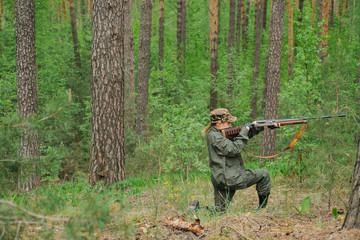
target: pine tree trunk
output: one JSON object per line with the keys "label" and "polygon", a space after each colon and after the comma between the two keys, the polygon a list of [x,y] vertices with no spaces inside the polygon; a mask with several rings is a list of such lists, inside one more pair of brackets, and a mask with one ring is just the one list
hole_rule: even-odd
{"label": "pine tree trunk", "polygon": [[237,3],[237,8],[236,25],[235,41],[236,43],[236,52],[238,53],[240,52],[241,34],[242,15],[241,10],[241,6],[243,5],[243,1],[245,0],[238,0]]}
{"label": "pine tree trunk", "polygon": [[139,43],[138,66],[138,76],[137,99],[137,108],[136,127],[136,131],[137,135],[141,135],[142,132],[146,130],[146,115],[147,111],[148,99],[149,77],[150,51],[151,36],[152,14],[152,0],[142,0],[141,5],[141,13],[140,32]]}
{"label": "pine tree trunk", "polygon": [[315,18],[316,6],[316,0],[312,0],[312,25],[314,25]]}
{"label": "pine tree trunk", "polygon": [[347,229],[355,228],[360,229],[360,133],[359,131],[357,145],[358,143],[357,150],[356,158],[353,175],[351,183],[351,192],[348,205],[347,207],[347,211],[344,222],[342,228],[349,228]]}
{"label": "pine tree trunk", "polygon": [[[269,30],[269,39],[268,56],[266,64],[267,65],[265,74],[267,81],[267,87],[265,109],[265,119],[274,119],[278,118],[278,97],[280,78],[281,62],[282,50],[283,36],[284,18],[285,0],[274,0],[272,6],[272,10]],[[267,130],[264,134],[262,145],[262,155],[265,156],[270,155],[274,155],[275,151],[276,143],[276,130]]]}
{"label": "pine tree trunk", "polygon": [[[299,4],[298,6],[300,14],[299,15],[297,20],[298,22],[302,22],[302,18],[304,5],[304,0],[299,0]],[[293,0],[292,2],[294,2]]]}
{"label": "pine tree trunk", "polygon": [[92,53],[91,57],[92,71],[91,102],[91,135],[89,184],[96,185],[98,181],[103,181],[107,186],[125,180],[125,153],[124,108],[124,73],[123,54],[124,50],[123,7],[123,0],[106,1],[100,0],[95,0],[93,4],[93,16]]}
{"label": "pine tree trunk", "polygon": [[236,1],[234,0],[230,0],[229,17],[229,23],[228,44],[228,78],[229,82],[228,89],[228,105],[231,105],[232,101],[232,96],[234,88],[234,70],[233,66],[234,58],[235,36],[235,19]]}
{"label": "pine tree trunk", "polygon": [[3,0],[1,0],[1,30],[3,30],[5,25],[5,18],[4,7]]}
{"label": "pine tree trunk", "polygon": [[[164,0],[159,0],[159,60],[159,70],[162,71],[163,69],[164,51],[164,17]],[[161,77],[161,85],[163,85],[163,80]]]}
{"label": "pine tree trunk", "polygon": [[254,57],[254,67],[252,83],[251,98],[251,113],[250,115],[251,119],[255,120],[257,116],[257,101],[258,81],[260,64],[261,54],[261,49],[262,27],[262,19],[263,21],[262,8],[263,10],[262,4],[263,0],[256,0],[255,13],[255,36]]}
{"label": "pine tree trunk", "polygon": [[67,21],[67,17],[66,4],[65,0],[63,0],[62,3],[63,12],[65,21]]}
{"label": "pine tree trunk", "polygon": [[92,0],[88,0],[88,5],[87,3],[88,7],[87,12],[88,12],[88,16],[89,16],[93,15],[90,13],[92,13],[93,5],[93,1]]}
{"label": "pine tree trunk", "polygon": [[263,11],[262,9],[263,13],[262,26],[263,29],[266,29],[267,21],[267,4],[268,0],[264,0],[263,5]]}
{"label": "pine tree trunk", "polygon": [[[36,53],[35,30],[35,0],[15,0],[15,31],[16,53],[16,68],[17,90],[17,104],[19,116],[22,118],[32,117],[30,116],[37,114],[38,108],[36,65]],[[24,127],[20,140],[19,149],[19,156],[24,159],[29,159],[31,163],[27,164],[25,162],[21,163],[18,181],[18,188],[26,192],[32,190],[40,185],[40,174],[37,162],[39,155],[39,139],[37,131]]]}
{"label": "pine tree trunk", "polygon": [[331,4],[330,15],[330,26],[333,27],[334,27],[334,21],[335,5],[335,0],[331,0]]}
{"label": "pine tree trunk", "polygon": [[79,44],[77,30],[76,21],[76,17],[74,5],[74,0],[69,0],[69,6],[71,23],[72,35],[74,47],[74,49],[75,63],[78,68],[81,69],[81,63],[79,49]]}
{"label": "pine tree trunk", "polygon": [[[293,4],[295,4],[294,0],[289,0],[288,7],[289,22],[288,27],[288,44],[289,48],[288,59],[288,76],[292,76],[293,74],[293,33]],[[302,21],[302,17],[301,19],[299,16],[298,21]],[[303,1],[299,0],[301,1],[299,3]]]}
{"label": "pine tree trunk", "polygon": [[131,6],[132,0],[124,0],[124,40],[125,74],[125,119],[127,127],[131,129],[135,129],[135,72],[134,49],[134,43],[132,29],[131,10]]}
{"label": "pine tree trunk", "polygon": [[216,89],[217,79],[217,72],[218,66],[217,59],[217,55],[218,33],[218,0],[209,0],[209,12],[210,34],[210,48],[211,54],[210,52],[211,62],[211,72],[210,70],[211,76],[210,97],[210,110],[216,109],[217,107],[217,93]]}
{"label": "pine tree trunk", "polygon": [[186,41],[186,0],[178,0],[177,5],[177,61],[178,59],[180,77],[183,78],[183,76],[185,72],[185,61]]}
{"label": "pine tree trunk", "polygon": [[324,22],[321,29],[322,29],[321,37],[322,41],[321,46],[321,57],[324,62],[326,55],[327,57],[327,43],[328,29],[329,11],[329,0],[322,0],[322,19]]}
{"label": "pine tree trunk", "polygon": [[242,23],[243,21],[242,30],[242,46],[243,50],[245,50],[247,49],[248,39],[247,33],[248,29],[249,16],[250,4],[250,0],[245,0],[246,6],[246,8],[244,5],[244,10],[242,12]]}

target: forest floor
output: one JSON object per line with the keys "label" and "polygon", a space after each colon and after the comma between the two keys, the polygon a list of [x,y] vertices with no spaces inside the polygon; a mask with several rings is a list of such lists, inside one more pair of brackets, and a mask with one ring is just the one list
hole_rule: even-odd
{"label": "forest floor", "polygon": [[[188,182],[181,177],[161,178],[161,182],[155,179],[149,179],[138,185],[126,189],[127,193],[117,200],[111,199],[112,193],[118,194],[119,190],[114,189],[106,194],[96,190],[92,195],[97,196],[98,205],[90,205],[84,208],[86,204],[82,199],[86,199],[89,194],[85,192],[76,192],[71,200],[64,201],[65,207],[54,212],[53,217],[69,217],[72,225],[68,226],[63,223],[57,226],[50,238],[44,237],[40,234],[48,229],[47,225],[32,225],[23,229],[22,235],[14,225],[15,234],[23,239],[69,239],[68,235],[72,239],[91,239],[110,240],[127,239],[134,240],[157,239],[185,239],[304,239],[331,240],[341,239],[360,240],[360,230],[341,230],[346,212],[345,204],[349,196],[349,189],[341,184],[332,187],[330,193],[322,185],[312,186],[308,183],[303,183],[283,177],[273,178],[272,189],[267,208],[260,211],[255,210],[258,204],[257,194],[254,186],[247,189],[237,191],[232,202],[224,214],[215,214],[203,209],[194,213],[189,211],[188,204],[190,200],[198,199],[201,206],[213,206],[213,189],[208,175],[193,175]],[[187,223],[193,223],[195,218],[200,219],[200,223],[204,228],[200,234],[176,229],[167,224],[169,220],[181,216]],[[100,217],[107,203],[110,207],[111,220],[101,227],[96,223],[105,218]],[[69,187],[69,191],[84,188],[78,183],[59,183],[62,189]],[[40,196],[32,195],[24,201],[34,200],[33,204],[40,204]],[[69,192],[55,191],[62,195],[70,196]],[[79,202],[79,206],[73,205],[66,205],[72,202]],[[79,213],[77,208],[86,209],[84,213]],[[304,204],[305,199],[310,199],[309,204]],[[96,221],[92,219],[94,215],[99,215]],[[332,211],[337,208],[336,218]],[[63,231],[70,231],[67,236]],[[82,184],[86,184],[85,179]],[[42,209],[47,207],[42,205]]]}
{"label": "forest floor", "polygon": [[[261,211],[255,211],[258,201],[255,187],[237,191],[233,202],[225,214],[214,215],[207,210],[201,210],[195,213],[188,212],[185,205],[175,199],[164,201],[164,192],[159,192],[161,201],[156,203],[156,197],[150,192],[145,192],[132,200],[132,211],[143,214],[140,220],[136,224],[136,229],[132,239],[325,239],[353,239],[360,240],[360,230],[341,230],[342,224],[346,214],[345,205],[347,192],[341,188],[332,189],[331,193],[319,186],[313,189],[302,188],[300,184],[291,185],[281,183],[284,179],[274,183],[268,207]],[[190,223],[194,222],[196,217],[200,219],[200,223],[204,228],[203,233],[197,235],[191,232],[176,229],[167,225],[167,220],[180,216]],[[207,205],[212,205],[212,186],[208,183],[200,181],[194,189],[186,196],[190,199],[196,198]],[[303,212],[301,211],[303,200],[310,195],[311,202],[308,209]],[[159,211],[157,217],[153,214],[154,204],[158,204]],[[332,212],[333,207],[337,209],[338,215],[335,219]],[[101,239],[113,239],[108,235]]]}

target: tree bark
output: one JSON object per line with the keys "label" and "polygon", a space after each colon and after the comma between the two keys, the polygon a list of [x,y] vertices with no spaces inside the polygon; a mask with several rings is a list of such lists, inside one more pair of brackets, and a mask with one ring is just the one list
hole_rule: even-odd
{"label": "tree bark", "polygon": [[134,49],[134,43],[132,30],[131,9],[131,0],[124,0],[124,46],[125,68],[125,96],[126,100],[125,105],[125,119],[128,128],[133,129],[135,128],[135,72]]}
{"label": "tree bark", "polygon": [[356,158],[353,175],[351,183],[351,193],[344,222],[342,228],[350,228],[348,229],[355,228],[360,229],[360,131],[358,135],[357,147],[357,151]]}
{"label": "tree bark", "polygon": [[[164,12],[164,0],[159,0],[159,59],[158,57],[159,65],[159,70],[162,71],[163,69],[164,51],[164,17],[165,19]],[[163,78],[161,78],[161,85],[163,85]]]}
{"label": "tree bark", "polygon": [[[272,6],[272,10],[269,30],[269,39],[268,56],[266,64],[267,65],[265,74],[267,81],[267,87],[265,109],[265,119],[274,119],[278,118],[278,96],[280,80],[281,62],[282,50],[283,36],[284,18],[285,0],[274,0]],[[262,155],[265,156],[270,155],[274,155],[275,151],[276,143],[276,130],[267,130],[264,134],[262,145]]]}
{"label": "tree bark", "polygon": [[247,30],[248,32],[248,28],[249,16],[248,18],[250,7],[250,0],[244,0],[246,4],[246,8],[245,6],[243,6],[242,15],[242,49],[245,50],[247,49],[248,39]]}
{"label": "tree bark", "polygon": [[5,18],[4,7],[3,0],[1,0],[1,30],[3,30],[5,25]]}
{"label": "tree bark", "polygon": [[91,102],[91,135],[89,184],[96,185],[98,181],[103,181],[105,185],[110,185],[125,180],[125,148],[124,113],[124,51],[123,0],[106,1],[100,0],[94,0],[93,7],[93,14],[92,53],[91,57],[92,71]]}
{"label": "tree bark", "polygon": [[299,4],[298,6],[300,14],[299,15],[297,20],[298,22],[302,22],[303,16],[302,18],[304,5],[304,0],[299,0]]}
{"label": "tree bark", "polygon": [[151,35],[152,13],[152,0],[142,0],[141,5],[141,13],[140,32],[139,43],[138,66],[138,83],[137,92],[138,90],[137,99],[137,110],[136,127],[136,131],[137,135],[141,135],[142,132],[146,130],[146,116],[148,101],[149,74],[150,52]]}
{"label": "tree bark", "polygon": [[92,11],[93,7],[93,0],[88,0],[88,5],[87,3],[88,7],[87,12],[88,12],[88,16],[91,16]]}
{"label": "tree bark", "polygon": [[243,1],[245,0],[238,0],[237,3],[237,8],[236,25],[235,41],[236,43],[236,52],[238,53],[240,52],[241,34],[242,15],[241,8],[242,10]]}
{"label": "tree bark", "polygon": [[[17,104],[19,116],[22,118],[32,117],[30,116],[37,114],[38,108],[36,65],[36,52],[35,29],[35,0],[15,0],[15,30],[16,52],[16,68],[17,90]],[[32,190],[40,185],[40,175],[37,162],[37,158],[39,157],[39,140],[37,131],[24,127],[20,140],[19,149],[19,156],[25,159],[31,159],[30,164],[21,163],[18,181],[18,188],[26,192]]]}
{"label": "tree bark", "polygon": [[263,5],[263,11],[262,9],[263,13],[262,28],[265,29],[266,29],[267,21],[267,7],[268,3],[267,5],[268,0],[264,0]]}
{"label": "tree bark", "polygon": [[328,29],[329,11],[329,0],[322,0],[322,19],[324,22],[321,29],[322,29],[321,37],[322,41],[321,46],[321,57],[324,62],[326,55],[327,57],[327,43]]}
{"label": "tree bark", "polygon": [[331,4],[330,15],[330,26],[333,27],[334,27],[334,23],[335,7],[335,0],[331,0]]}
{"label": "tree bark", "polygon": [[234,88],[234,70],[233,66],[234,58],[235,36],[235,19],[236,1],[234,0],[230,0],[229,15],[229,23],[228,44],[228,78],[229,82],[228,89],[228,105],[232,103],[232,96]]}
{"label": "tree bark", "polygon": [[312,25],[314,25],[315,18],[316,6],[316,0],[312,0]]}
{"label": "tree bark", "polygon": [[63,0],[62,3],[63,12],[65,21],[67,21],[67,17],[66,4],[65,0]]}
{"label": "tree bark", "polygon": [[255,120],[257,116],[257,101],[258,81],[260,64],[261,54],[261,49],[262,27],[262,19],[263,21],[262,8],[263,10],[262,4],[263,0],[256,0],[255,13],[255,36],[254,57],[254,63],[253,67],[254,67],[252,83],[251,98],[251,113],[250,115],[251,119]]}
{"label": "tree bark", "polygon": [[74,0],[69,0],[69,6],[71,23],[72,35],[74,47],[74,51],[75,63],[78,69],[81,69],[81,63],[79,49],[79,45],[77,29],[76,21],[76,17],[74,5]]}
{"label": "tree bark", "polygon": [[216,109],[217,107],[217,93],[216,89],[217,81],[217,72],[218,66],[217,59],[217,55],[218,33],[218,0],[209,0],[209,12],[210,34],[210,45],[211,71],[210,70],[211,75],[210,98],[210,110]]}
{"label": "tree bark", "polygon": [[[293,4],[296,2],[293,0],[289,0],[288,7],[289,22],[288,27],[288,44],[289,48],[288,59],[288,75],[289,77],[293,75],[293,35],[294,37],[293,30]],[[302,21],[302,17],[299,16],[298,20],[299,22]],[[304,1],[300,0],[299,5],[300,7],[300,3]]]}
{"label": "tree bark", "polygon": [[186,42],[186,0],[178,0],[177,11],[177,59],[179,66],[179,71],[181,78],[182,78],[185,71],[185,62]]}

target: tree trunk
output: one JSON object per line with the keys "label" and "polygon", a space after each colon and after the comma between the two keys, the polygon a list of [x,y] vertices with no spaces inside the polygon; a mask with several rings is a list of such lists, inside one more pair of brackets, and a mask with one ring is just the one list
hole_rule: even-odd
{"label": "tree trunk", "polygon": [[[278,118],[278,96],[280,79],[281,63],[282,50],[283,36],[284,18],[285,0],[274,0],[272,6],[272,10],[269,30],[269,39],[268,56],[266,64],[267,65],[265,74],[267,81],[267,87],[265,109],[265,119],[274,119]],[[276,143],[276,130],[267,130],[264,134],[262,145],[262,155],[265,156],[270,155],[274,155],[275,151]]]}
{"label": "tree trunk", "polygon": [[217,72],[218,66],[217,59],[217,55],[218,33],[218,0],[209,0],[209,12],[210,34],[210,44],[211,72],[210,70],[211,74],[210,97],[210,110],[216,109],[217,107],[217,93],[216,89],[217,79]]}
{"label": "tree trunk", "polygon": [[327,57],[327,43],[328,29],[329,11],[329,0],[322,0],[322,19],[324,22],[321,29],[322,29],[321,37],[322,41],[321,46],[321,57],[324,62],[326,55]]}
{"label": "tree trunk", "polygon": [[254,57],[254,67],[252,83],[251,98],[251,113],[250,115],[251,119],[255,120],[257,116],[257,101],[258,81],[260,64],[261,54],[261,49],[262,27],[262,19],[263,21],[262,8],[263,10],[262,4],[263,0],[256,0],[255,13],[255,36]]}
{"label": "tree trunk", "polygon": [[316,6],[316,0],[312,0],[312,25],[314,25],[315,18]]}
{"label": "tree trunk", "polygon": [[240,52],[241,34],[242,15],[241,11],[243,3],[244,0],[238,0],[237,3],[237,8],[236,25],[235,41],[236,43],[236,52],[238,53]]}
{"label": "tree trunk", "polygon": [[347,207],[347,211],[344,222],[342,228],[350,228],[348,229],[355,228],[360,229],[360,131],[358,135],[357,147],[357,151],[356,158],[353,175],[351,183],[351,192],[348,205]]}
{"label": "tree trunk", "polygon": [[263,13],[262,26],[263,29],[266,29],[267,21],[267,4],[268,0],[264,0],[263,5],[263,11],[262,9]]}
{"label": "tree trunk", "polygon": [[[162,71],[163,69],[164,51],[164,0],[159,0],[159,60],[158,58],[159,64],[159,70]],[[163,78],[161,78],[161,85],[163,85]]]}
{"label": "tree trunk", "polygon": [[88,16],[91,16],[92,11],[93,7],[93,1],[92,0],[88,0],[88,6],[87,13],[88,11]]}
{"label": "tree trunk", "polygon": [[138,83],[137,92],[138,90],[137,99],[137,110],[136,127],[136,131],[137,135],[141,135],[142,132],[146,130],[146,116],[148,101],[149,74],[150,54],[151,33],[152,15],[152,0],[142,0],[141,5],[141,13],[140,32],[139,43],[138,66]]}
{"label": "tree trunk", "polygon": [[78,68],[81,69],[81,63],[79,49],[79,44],[77,30],[76,21],[76,17],[74,5],[74,0],[69,0],[69,6],[71,23],[72,35],[74,47],[74,49],[75,63]]}
{"label": "tree trunk", "polygon": [[333,27],[334,27],[334,21],[335,5],[335,0],[331,0],[331,4],[330,15],[330,26]]}
{"label": "tree trunk", "polygon": [[242,24],[243,22],[242,29],[242,46],[243,50],[245,50],[247,49],[248,39],[247,32],[248,28],[249,16],[248,18],[250,7],[250,0],[245,0],[246,4],[246,8],[245,6],[243,7],[242,16]]}
{"label": "tree trunk", "polygon": [[234,58],[235,35],[235,16],[236,4],[235,0],[230,0],[229,15],[229,23],[228,44],[228,78],[229,82],[228,89],[228,105],[232,103],[232,97],[234,86],[234,70],[233,66]]}
{"label": "tree trunk", "polygon": [[[289,77],[292,76],[293,72],[293,31],[293,4],[295,3],[294,0],[289,0],[288,7],[289,22],[288,27],[288,44],[289,48],[288,59],[288,75]],[[302,21],[302,17],[300,17],[299,16],[298,21]],[[300,2],[303,2],[300,0],[299,5],[300,7]]]}
{"label": "tree trunk", "polygon": [[67,21],[67,17],[66,4],[65,0],[63,0],[62,3],[63,12],[65,21]]}
{"label": "tree trunk", "polygon": [[178,0],[177,5],[177,59],[179,66],[179,71],[181,78],[182,78],[185,71],[185,56],[186,44],[185,46],[186,38],[186,0]]}
{"label": "tree trunk", "polygon": [[128,128],[133,129],[135,128],[135,72],[134,49],[134,43],[132,30],[131,9],[131,0],[125,0],[123,4],[124,4],[124,46],[125,68],[125,100],[126,98],[125,105],[125,121]]}
{"label": "tree trunk", "polygon": [[93,4],[93,16],[92,53],[91,57],[92,71],[91,102],[91,135],[89,184],[96,185],[98,181],[103,181],[107,186],[125,180],[125,148],[124,113],[124,66],[123,61],[124,57],[123,53],[124,51],[123,4],[122,0],[105,1],[101,0],[95,0]]}
{"label": "tree trunk", "polygon": [[[298,22],[302,22],[303,16],[302,18],[304,5],[304,0],[299,0],[299,4],[298,6],[300,14],[299,15],[297,20]],[[293,0],[292,2],[294,2]]]}
{"label": "tree trunk", "polygon": [[[16,52],[16,67],[17,89],[17,104],[19,116],[22,118],[32,117],[30,116],[37,114],[38,108],[36,65],[35,22],[35,0],[15,0],[15,30]],[[38,167],[37,160],[39,156],[39,140],[37,131],[24,127],[20,140],[19,149],[19,156],[24,159],[31,159],[30,164],[22,163],[21,162],[18,183],[18,188],[24,191],[30,191],[40,185],[40,173]]]}
{"label": "tree trunk", "polygon": [[3,30],[5,25],[5,18],[4,7],[3,0],[1,0],[1,30]]}

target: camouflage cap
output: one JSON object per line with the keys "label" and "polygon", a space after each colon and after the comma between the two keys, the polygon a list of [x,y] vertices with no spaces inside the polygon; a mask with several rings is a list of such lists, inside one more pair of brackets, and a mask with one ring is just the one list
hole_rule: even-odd
{"label": "camouflage cap", "polygon": [[221,121],[224,122],[231,122],[231,123],[236,121],[237,119],[237,117],[232,116],[229,111],[228,109],[223,108],[219,108],[210,112],[210,117],[211,123],[216,123]]}

